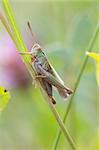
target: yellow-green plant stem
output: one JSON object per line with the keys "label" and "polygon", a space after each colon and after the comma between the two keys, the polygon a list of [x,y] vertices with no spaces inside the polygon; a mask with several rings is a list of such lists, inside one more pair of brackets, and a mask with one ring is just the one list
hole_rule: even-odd
{"label": "yellow-green plant stem", "polygon": [[[27,49],[24,42],[22,37],[19,31],[15,18],[13,14],[13,12],[8,1],[9,0],[3,0],[2,5],[3,3],[3,6],[7,19],[12,31],[13,35],[13,37],[10,33],[10,35],[12,39],[15,44],[18,51],[21,52],[27,51]],[[50,99],[45,92],[41,87],[41,85],[40,87],[41,89],[44,94],[44,96],[46,96],[45,100],[47,101],[50,108],[53,114],[53,115],[57,122],[60,127],[60,128],[63,132],[70,145],[73,150],[76,150],[76,147],[74,142],[72,138],[69,133],[65,127],[63,122],[60,117],[56,109],[55,108],[55,107],[50,100]],[[24,62],[26,65],[26,66],[32,77],[34,80],[35,72],[32,67],[31,63],[29,63],[30,61],[30,57],[26,56],[27,55],[22,55],[22,58]],[[40,85],[39,80],[37,80],[38,84]],[[7,27],[5,24],[5,28],[7,29]],[[3,24],[5,23],[3,22],[2,22]]]}
{"label": "yellow-green plant stem", "polygon": [[[88,57],[89,56],[85,56],[85,58],[81,67],[77,80],[75,84],[74,92],[72,96],[71,97],[70,101],[68,105],[64,115],[63,122],[65,123],[69,112],[73,101],[73,99],[75,95],[75,93],[77,89],[80,82],[80,80],[82,76],[87,63]],[[91,52],[97,37],[99,32],[99,22],[98,24],[93,35],[93,37],[92,37],[88,47],[86,50],[90,52]],[[61,134],[61,130],[59,130],[56,137],[55,141],[53,145],[53,150],[56,150],[60,139]]]}

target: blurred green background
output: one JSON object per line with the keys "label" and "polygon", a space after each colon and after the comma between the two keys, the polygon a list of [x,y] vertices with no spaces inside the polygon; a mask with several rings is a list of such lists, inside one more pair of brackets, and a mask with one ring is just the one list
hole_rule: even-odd
{"label": "blurred green background", "polygon": [[[95,30],[99,17],[99,1],[94,2],[88,1],[89,2],[65,1],[23,1],[25,0],[19,2],[15,0],[10,1],[16,20],[28,49],[30,49],[34,42],[34,39],[38,41],[44,49],[45,53],[47,54],[50,61],[64,81],[66,85],[73,89],[79,73],[80,69],[85,57],[85,51],[87,51],[88,46],[92,36]],[[0,84],[6,87],[10,90],[11,94],[11,99],[8,105],[1,115],[0,118],[0,150],[49,150],[51,149],[55,139],[57,131],[59,128],[43,96],[38,87],[36,88],[32,86],[32,80],[26,69],[23,64],[19,55],[15,51],[15,47],[2,24],[0,22]],[[70,112],[67,119],[66,126],[75,141],[81,150],[99,150],[99,89],[96,82],[94,62],[89,57],[85,70],[83,74],[78,88],[76,92]],[[54,89],[54,95],[57,101],[56,107],[62,118],[70,100],[64,102]],[[57,150],[71,150],[70,146],[62,134]],[[27,26],[27,21],[30,21],[33,29],[34,34],[34,38],[33,40]],[[99,53],[99,35],[94,45],[93,51]],[[3,11],[2,5],[0,4],[1,11]]]}

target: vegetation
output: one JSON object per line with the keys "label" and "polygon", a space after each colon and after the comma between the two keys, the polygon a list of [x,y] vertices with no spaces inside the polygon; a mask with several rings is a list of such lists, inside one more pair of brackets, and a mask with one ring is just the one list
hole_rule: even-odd
{"label": "vegetation", "polygon": [[[11,149],[38,149],[58,149],[74,149],[89,150],[98,149],[99,145],[98,143],[99,139],[98,131],[99,129],[98,115],[99,113],[98,108],[99,100],[98,102],[99,93],[99,89],[97,85],[94,71],[91,59],[88,62],[88,56],[84,54],[87,51],[93,51],[98,53],[99,48],[98,39],[99,26],[98,22],[99,6],[99,2],[50,2],[52,1],[44,2],[11,2],[12,11],[7,0],[3,0],[2,5],[0,7],[5,9],[0,16],[2,22],[0,34],[1,41],[0,46],[1,55],[0,65],[3,69],[3,73],[6,69],[6,85],[3,79],[1,83],[2,75],[0,70],[0,82],[3,86],[7,86],[11,94],[11,99],[8,105],[3,112],[0,121],[0,146],[2,150]],[[26,70],[21,60],[19,55],[16,51],[26,51],[31,49],[31,47],[35,41],[40,41],[42,46],[50,61],[67,85],[74,89],[74,93],[66,102],[61,99],[56,91],[52,91],[57,101],[55,108],[44,91],[40,92],[38,88],[33,87],[32,83],[35,73],[30,64],[30,57],[24,56],[22,58],[26,65]],[[27,21],[30,21],[33,27],[33,31],[35,35],[33,39],[27,26]],[[63,123],[61,117],[65,117]],[[59,130],[57,137],[56,134],[57,130]],[[65,136],[61,135],[62,130]],[[6,43],[11,43],[8,47]],[[44,99],[48,102],[46,103],[42,100]],[[11,82],[13,77],[15,81]],[[66,126],[63,124],[66,120]],[[14,71],[14,75],[10,73]],[[36,84],[40,84],[38,80]],[[7,52],[5,55],[5,48]],[[29,71],[30,75],[26,72]],[[59,126],[55,123],[58,122]],[[3,37],[6,40],[2,40]],[[13,58],[11,57],[13,52]],[[17,73],[21,70],[21,73]],[[9,57],[9,59],[5,59]]]}

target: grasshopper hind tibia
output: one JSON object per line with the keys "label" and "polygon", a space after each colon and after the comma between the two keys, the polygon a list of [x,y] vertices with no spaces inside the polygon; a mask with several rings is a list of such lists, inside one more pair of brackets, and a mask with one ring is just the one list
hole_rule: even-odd
{"label": "grasshopper hind tibia", "polygon": [[54,97],[50,96],[48,97],[50,97],[53,104],[56,104],[56,101],[55,101]]}

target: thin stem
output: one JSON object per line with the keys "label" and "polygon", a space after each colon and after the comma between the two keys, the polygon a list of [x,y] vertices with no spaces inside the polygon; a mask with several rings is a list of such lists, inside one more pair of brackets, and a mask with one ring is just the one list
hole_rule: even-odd
{"label": "thin stem", "polygon": [[[24,42],[22,37],[17,26],[16,21],[13,14],[12,10],[8,1],[9,0],[3,0],[3,5],[6,16],[13,32],[13,38],[14,36],[17,42],[17,44],[16,44],[14,39],[13,39],[11,35],[10,35],[13,41],[16,45],[17,48],[19,52],[26,52],[27,50],[27,49]],[[76,147],[74,142],[72,138],[69,133],[65,127],[63,122],[60,117],[56,109],[55,110],[55,106],[52,103],[50,99],[42,88],[38,79],[37,81],[40,86],[40,88],[44,94],[44,96],[46,96],[45,100],[47,101],[50,108],[53,114],[53,115],[57,122],[60,127],[60,128],[63,132],[65,136],[73,150],[76,150]],[[26,66],[32,77],[34,79],[33,75],[34,76],[35,76],[35,72],[32,67],[32,66],[29,62],[30,60],[28,56],[22,55],[23,60],[26,65]],[[4,27],[7,29],[7,26]],[[3,22],[2,22],[3,24],[5,23]]]}
{"label": "thin stem", "polygon": [[[77,150],[75,142],[74,142],[67,129],[65,128],[64,124],[58,113],[57,110],[55,109],[55,106],[53,105],[51,101],[49,101],[49,99],[47,99],[47,101],[52,112],[53,112],[54,116],[57,121],[58,125],[60,126],[61,131],[63,131],[63,132],[68,141],[69,142],[73,150]],[[48,97],[49,98],[49,97]]]}
{"label": "thin stem", "polygon": [[[85,58],[80,70],[77,80],[75,84],[74,92],[71,97],[70,101],[68,105],[64,115],[63,122],[65,123],[69,112],[74,98],[76,91],[80,82],[82,76],[85,68],[88,60],[88,56],[85,56]],[[97,37],[99,30],[99,24],[98,24],[95,31],[93,36],[91,40],[87,49],[87,51],[91,52]],[[53,149],[56,150],[57,147],[60,139],[61,134],[61,130],[59,130],[56,137],[55,142],[53,145]]]}

